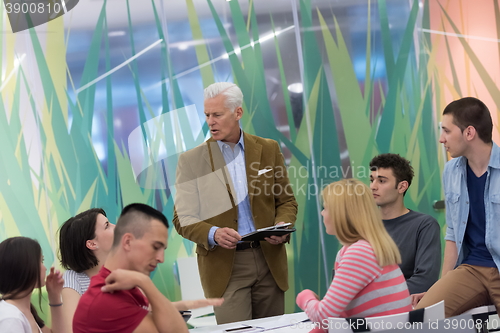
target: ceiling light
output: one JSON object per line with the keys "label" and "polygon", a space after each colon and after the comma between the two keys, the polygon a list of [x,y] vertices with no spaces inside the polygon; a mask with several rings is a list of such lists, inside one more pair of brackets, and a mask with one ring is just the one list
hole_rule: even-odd
{"label": "ceiling light", "polygon": [[119,30],[121,31],[112,31],[108,33],[108,36],[111,37],[124,36],[126,34],[125,31]]}
{"label": "ceiling light", "polygon": [[303,84],[299,82],[297,83],[289,84],[288,89],[290,92],[299,94],[303,93]]}

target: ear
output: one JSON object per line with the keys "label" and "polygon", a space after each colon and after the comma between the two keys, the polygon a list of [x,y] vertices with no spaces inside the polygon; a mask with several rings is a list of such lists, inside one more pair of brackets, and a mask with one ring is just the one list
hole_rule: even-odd
{"label": "ear", "polygon": [[407,190],[409,186],[408,181],[402,181],[398,184],[397,189],[398,189],[398,193],[403,193]]}
{"label": "ear", "polygon": [[125,233],[122,237],[121,244],[123,248],[127,251],[129,251],[131,248],[132,243],[135,238],[131,233]]}
{"label": "ear", "polygon": [[96,240],[87,240],[86,243],[86,247],[91,250],[95,250],[98,249],[98,244],[94,241]]}
{"label": "ear", "polygon": [[475,127],[471,126],[468,126],[463,132],[465,136],[466,139],[470,141],[470,140],[474,139],[477,135],[477,131],[476,131]]}
{"label": "ear", "polygon": [[240,120],[241,119],[243,114],[243,110],[242,107],[237,107],[234,111],[236,116],[236,120]]}

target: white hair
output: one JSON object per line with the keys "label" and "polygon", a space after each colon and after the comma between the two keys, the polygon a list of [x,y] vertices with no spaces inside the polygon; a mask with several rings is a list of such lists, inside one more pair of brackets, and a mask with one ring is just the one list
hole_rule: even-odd
{"label": "white hair", "polygon": [[210,99],[222,94],[226,97],[225,102],[225,106],[233,112],[238,107],[242,106],[243,99],[243,95],[241,90],[236,84],[229,82],[218,82],[210,85],[204,89],[204,99]]}

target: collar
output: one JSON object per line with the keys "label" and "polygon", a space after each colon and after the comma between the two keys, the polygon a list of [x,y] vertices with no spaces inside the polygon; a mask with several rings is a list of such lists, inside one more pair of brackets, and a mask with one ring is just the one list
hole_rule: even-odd
{"label": "collar", "polygon": [[[498,169],[500,169],[500,147],[494,142],[493,141],[492,148],[489,162],[488,167]],[[465,167],[467,163],[467,158],[463,156],[459,156],[458,159],[456,166],[457,168]]]}
{"label": "collar", "polygon": [[[240,137],[238,143],[236,144],[241,146],[242,151],[245,151],[245,147],[244,142],[243,132],[240,126]],[[221,151],[222,151],[223,145],[227,143],[224,142],[219,140],[217,141],[216,141]]]}
{"label": "collar", "polygon": [[495,142],[493,142],[491,154],[490,159],[488,166],[492,168],[500,169],[500,149]]}

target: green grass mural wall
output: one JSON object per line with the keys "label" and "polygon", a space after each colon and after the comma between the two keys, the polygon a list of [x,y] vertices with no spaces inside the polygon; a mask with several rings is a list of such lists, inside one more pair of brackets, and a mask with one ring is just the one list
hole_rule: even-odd
{"label": "green grass mural wall", "polygon": [[[437,140],[437,127],[433,107],[436,98],[432,83],[433,75],[428,66],[432,46],[428,36],[415,33],[418,26],[429,28],[430,22],[427,2],[422,9],[416,0],[408,6],[405,26],[399,40],[392,35],[388,12],[393,1],[368,0],[363,5],[365,12],[363,78],[358,77],[349,31],[338,23],[343,13],[326,3],[309,0],[291,1],[289,12],[296,14],[293,22],[299,60],[294,68],[287,67],[282,45],[277,34],[267,43],[273,43],[273,61],[277,63],[280,89],[284,107],[277,111],[269,104],[266,58],[262,49],[260,22],[264,20],[275,29],[276,13],[263,14],[258,0],[223,2],[206,0],[211,18],[227,55],[232,80],[240,86],[245,96],[242,127],[247,132],[277,140],[287,152],[291,179],[299,204],[298,229],[288,247],[291,289],[287,294],[287,312],[295,311],[294,298],[301,289],[311,288],[321,295],[325,293],[339,244],[334,237],[325,235],[319,214],[321,207],[319,196],[322,186],[344,177],[357,177],[368,183],[367,164],[377,153],[394,152],[407,157],[413,164],[416,177],[407,197],[407,207],[434,215],[444,225],[443,215],[432,210],[432,201],[441,199],[441,172],[444,162]],[[11,52],[17,48],[14,35],[0,34],[5,72],[13,71],[13,76],[2,88],[0,96],[0,240],[17,235],[36,238],[42,246],[46,265],[58,265],[56,229],[69,217],[90,207],[103,207],[112,221],[116,219],[122,207],[131,202],[147,203],[161,210],[171,220],[174,205],[170,190],[141,185],[156,182],[149,177],[163,173],[162,163],[153,164],[146,174],[136,177],[131,164],[127,142],[117,139],[114,130],[116,91],[112,73],[99,80],[106,105],[98,105],[95,79],[113,70],[110,58],[114,50],[109,35],[110,3],[105,0],[95,24],[78,83],[65,62],[65,53],[73,31],[59,19],[48,22],[55,35],[44,35],[31,28],[25,37],[32,50],[29,62],[15,62]],[[172,58],[168,42],[169,32],[163,19],[160,1],[148,1],[159,47],[147,52],[155,52],[162,61],[157,73],[158,89],[161,95],[161,116],[193,104],[185,99],[178,75],[183,69]],[[153,127],[141,126],[142,136],[150,153],[144,161],[158,161],[160,147],[177,154],[203,141],[209,129],[200,121],[201,133],[193,133],[190,119],[182,111],[177,123],[166,126],[163,121],[153,122]],[[206,39],[202,21],[193,0],[185,0],[186,14],[199,68],[195,72],[204,87],[221,79],[213,51]],[[133,80],[139,124],[144,124],[157,116],[141,81],[140,49],[135,46],[139,41],[134,33],[134,14],[127,1],[122,4],[127,10],[129,45],[134,59],[122,68]],[[171,299],[180,299],[180,294],[173,267],[177,257],[193,255],[193,245],[176,234],[172,227],[165,262],[153,277],[157,286]],[[96,110],[103,107],[105,111],[107,164],[105,168],[97,155],[92,136]],[[302,118],[294,118],[289,90],[291,72],[299,70],[303,86]],[[26,118],[34,119],[36,140],[26,143]],[[280,130],[276,117],[285,118],[290,132]],[[377,66],[385,68],[384,81],[376,78]],[[165,165],[175,168],[176,154]],[[35,80],[40,80],[41,91],[33,86]],[[232,25],[231,29],[226,28],[228,14]],[[219,10],[222,5],[227,9],[225,16]],[[375,63],[374,52],[382,50]],[[39,152],[39,158],[31,158],[35,151]]]}

